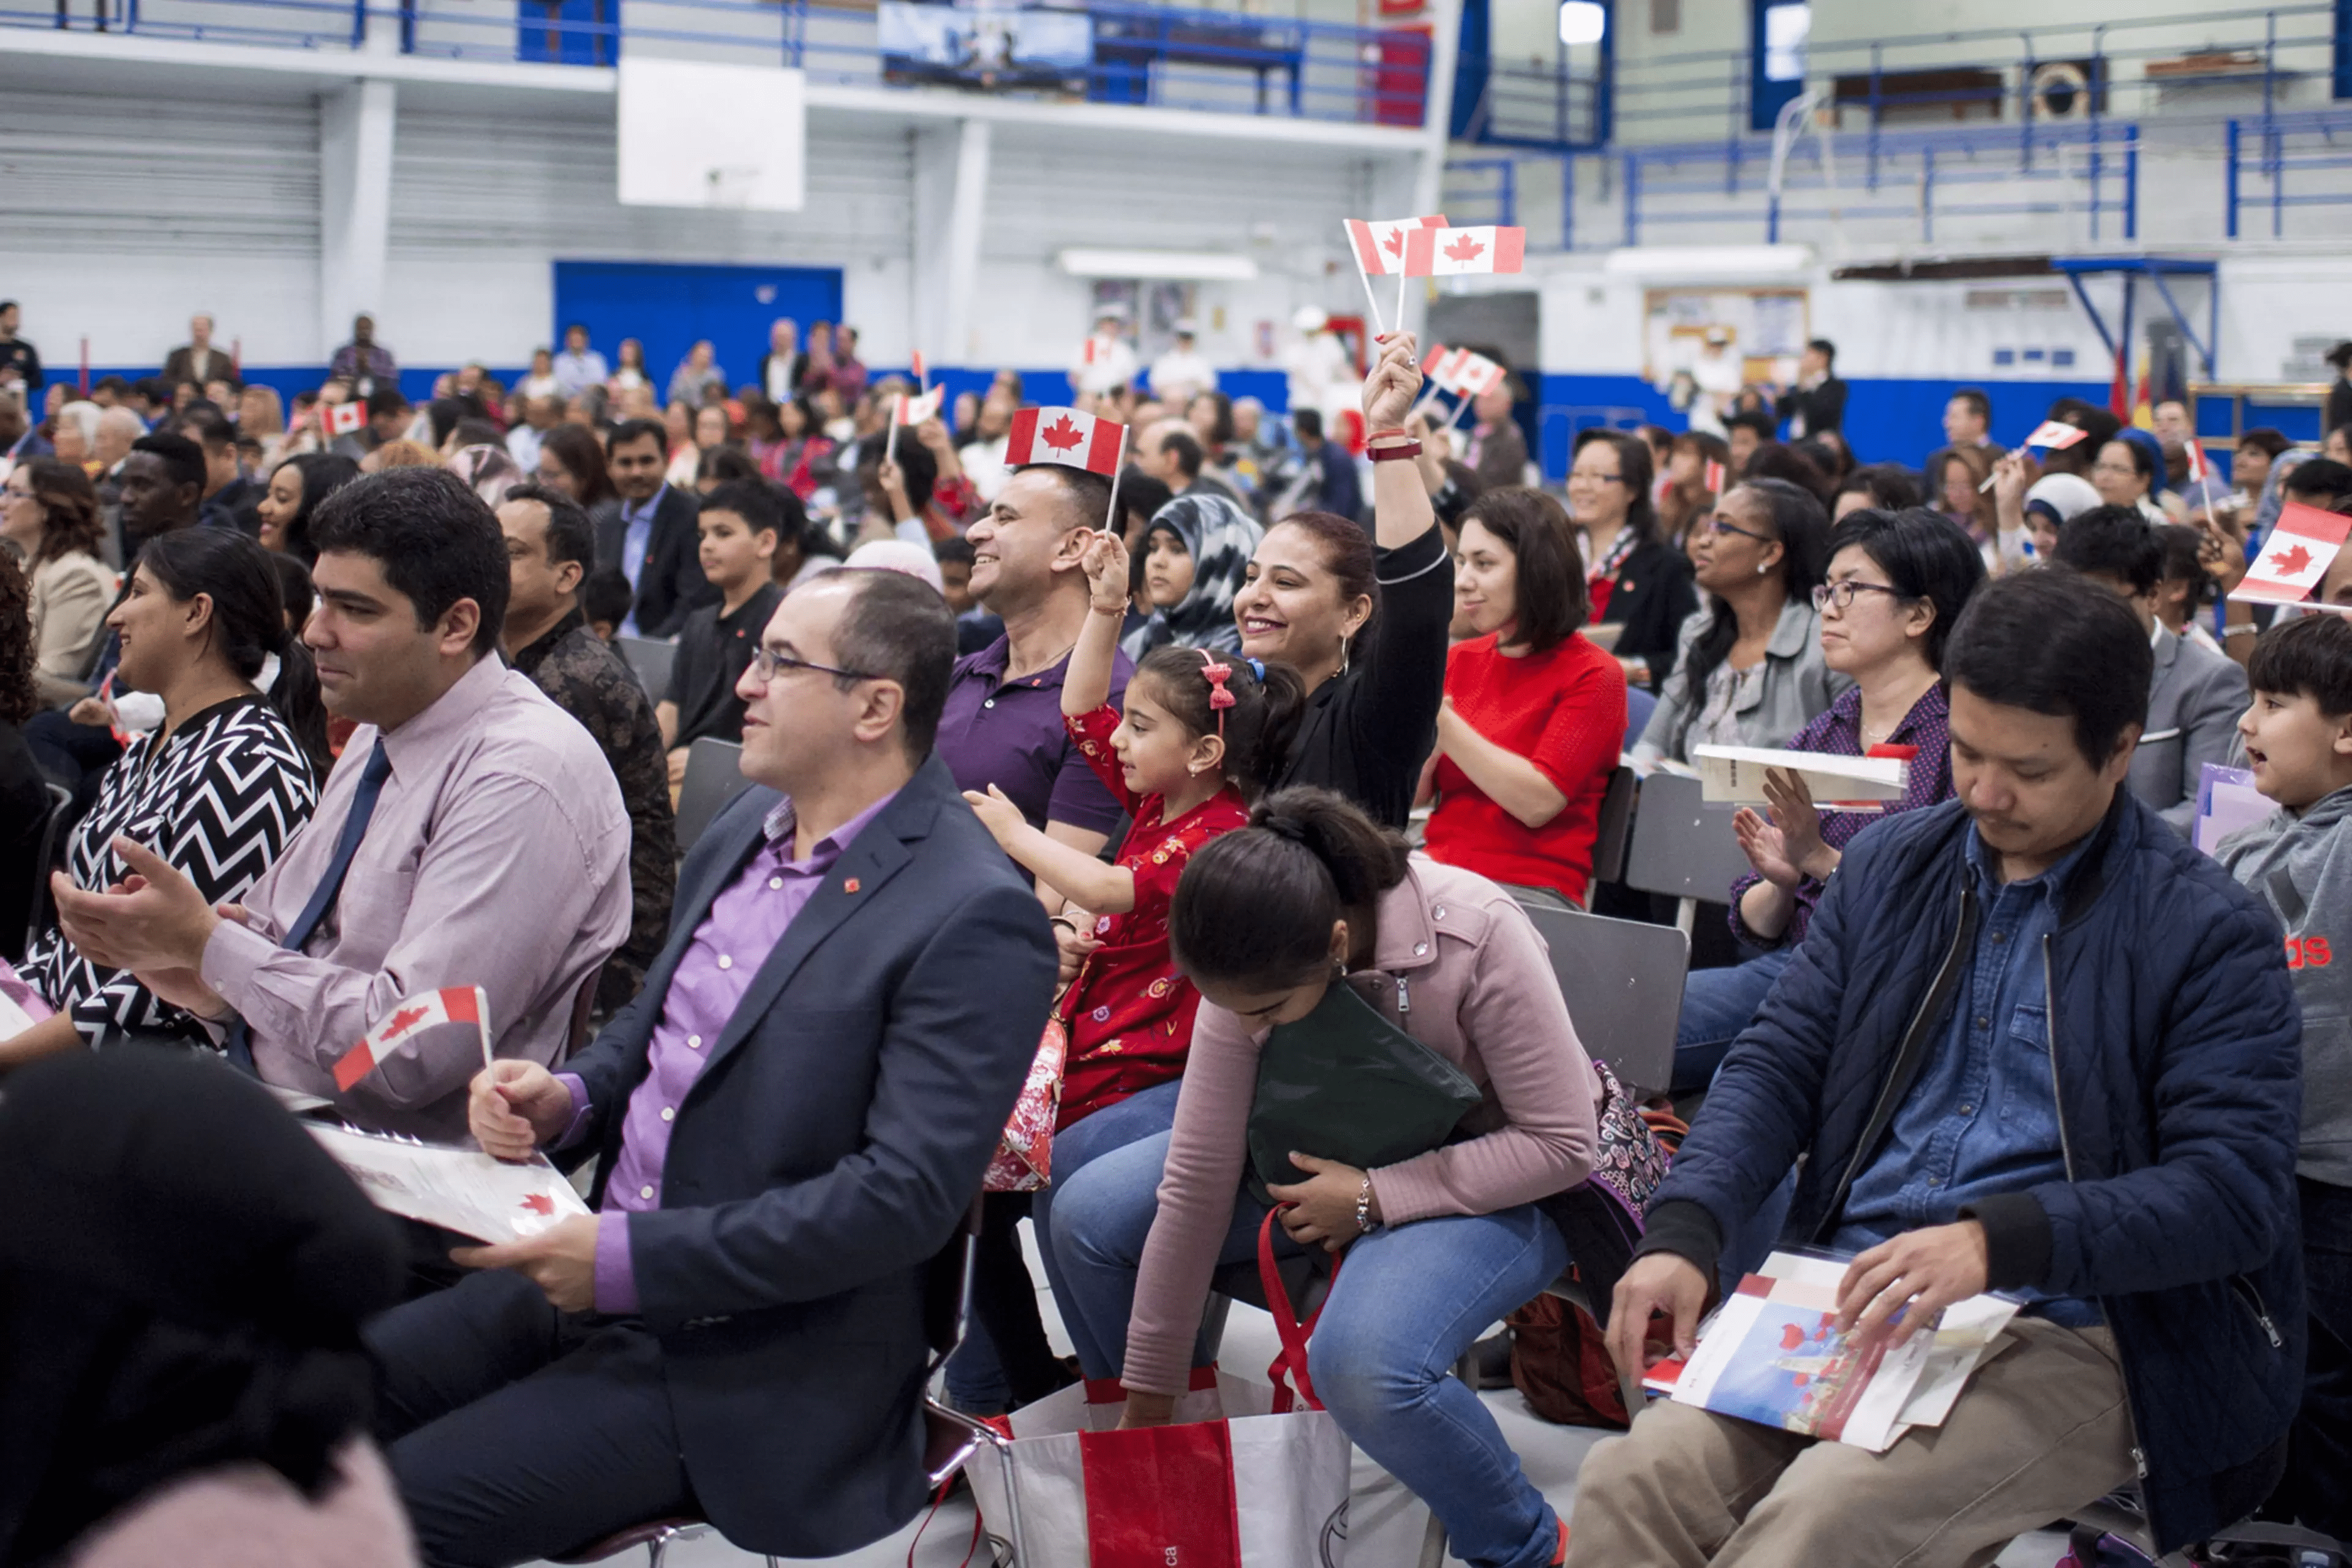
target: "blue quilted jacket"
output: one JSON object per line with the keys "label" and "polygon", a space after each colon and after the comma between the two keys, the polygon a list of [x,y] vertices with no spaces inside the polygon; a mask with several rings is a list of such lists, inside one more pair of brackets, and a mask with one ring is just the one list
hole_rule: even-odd
{"label": "blue quilted jacket", "polygon": [[[2140,1494],[2163,1550],[2201,1540],[2258,1505],[2277,1478],[2302,1388],[2305,1322],[2294,1174],[2299,1105],[2299,1016],[2278,926],[2249,893],[2122,790],[2069,882],[2059,929],[2044,946],[2052,1049],[2068,1177],[1968,1207],[1988,1233],[1991,1285],[2096,1299],[2118,1342],[2137,1434]],[[1725,1221],[1755,1211],[1801,1153],[1807,1154],[1784,1239],[1821,1244],[1835,1230],[1846,1193],[1927,1055],[1948,1040],[1949,997],[1967,972],[1979,912],[1964,868],[1965,810],[1950,802],[1875,824],[1849,846],[1793,962],[1726,1059],[1690,1135],[1649,1207],[1643,1250],[1683,1254],[1713,1278]]]}

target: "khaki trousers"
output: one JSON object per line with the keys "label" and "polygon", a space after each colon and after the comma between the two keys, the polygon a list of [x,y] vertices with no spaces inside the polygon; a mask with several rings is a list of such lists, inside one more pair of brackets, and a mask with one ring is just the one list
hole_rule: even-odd
{"label": "khaki trousers", "polygon": [[2103,1327],[2077,1331],[2020,1316],[2009,1328],[2012,1342],[1979,1368],[1941,1428],[1916,1428],[1879,1455],[1661,1400],[1643,1411],[1627,1435],[1596,1446],[1581,1468],[1571,1521],[1569,1568],[1969,1568],[1990,1563],[2013,1536],[2043,1527],[2134,1479],[2133,1435],[2112,1334]]}

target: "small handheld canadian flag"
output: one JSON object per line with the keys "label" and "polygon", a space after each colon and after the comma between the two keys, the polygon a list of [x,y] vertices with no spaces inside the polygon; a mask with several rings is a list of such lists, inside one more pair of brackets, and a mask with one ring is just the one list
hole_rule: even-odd
{"label": "small handheld canadian flag", "polygon": [[943,387],[915,396],[901,395],[895,401],[892,426],[886,438],[885,460],[893,460],[899,427],[921,425],[937,415],[944,391]]}
{"label": "small handheld canadian flag", "polygon": [[928,391],[927,366],[925,357],[920,350],[913,351],[911,358],[911,367],[918,382],[919,389]]}
{"label": "small handheld canadian flag", "polygon": [[1010,468],[1035,463],[1055,463],[1108,476],[1116,476],[1123,455],[1127,426],[1069,407],[1023,408],[1013,416],[1003,461]]}
{"label": "small handheld canadian flag", "polygon": [[2089,432],[2084,426],[2051,420],[2039,425],[2027,437],[2022,445],[2050,450],[2063,450],[2084,440]]}
{"label": "small handheld canadian flag", "polygon": [[2208,475],[2209,469],[2201,441],[2192,437],[2184,446],[2184,454],[2187,467],[2186,479],[2189,485],[2203,484]]}
{"label": "small handheld canadian flag", "polygon": [[2228,595],[2231,600],[2271,604],[2302,601],[2324,577],[2352,529],[2352,519],[2297,502],[2288,502],[2282,510],[2276,524],[2241,585]]}
{"label": "small handheld canadian flag", "polygon": [[1443,229],[1447,222],[1443,213],[1398,220],[1346,220],[1346,226],[1361,271],[1368,276],[1391,276],[1406,270],[1410,235],[1416,231]]}
{"label": "small handheld canadian flag", "polygon": [[1727,478],[1726,466],[1722,461],[1709,458],[1704,465],[1703,482],[1704,488],[1710,493],[1719,498],[1723,494]]}
{"label": "small handheld canadian flag", "polygon": [[364,403],[354,401],[325,405],[322,411],[322,423],[326,433],[331,436],[356,433],[364,426],[366,415]]}
{"label": "small handheld canadian flag", "polygon": [[1407,235],[1404,269],[1409,276],[1421,277],[1486,273],[1518,273],[1523,270],[1525,228],[1489,226],[1486,226],[1423,228]]}
{"label": "small handheld canadian flag", "polygon": [[473,1024],[480,1034],[485,1067],[493,1062],[488,1005],[486,991],[480,986],[450,986],[401,999],[368,1036],[335,1062],[331,1072],[338,1090],[347,1093],[422,1031],[445,1024]]}
{"label": "small handheld canadian flag", "polygon": [[1457,351],[1458,357],[1446,366],[1449,389],[1466,395],[1476,396],[1495,389],[1502,384],[1506,372],[1503,365],[1472,351]]}

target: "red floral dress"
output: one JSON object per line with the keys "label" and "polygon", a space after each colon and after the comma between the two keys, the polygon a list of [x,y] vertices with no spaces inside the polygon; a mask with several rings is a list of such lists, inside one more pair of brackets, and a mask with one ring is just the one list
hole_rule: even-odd
{"label": "red floral dress", "polygon": [[1169,919],[1172,895],[1190,856],[1212,838],[1247,825],[1248,807],[1232,785],[1171,822],[1162,822],[1162,796],[1138,796],[1128,788],[1109,740],[1120,713],[1108,705],[1065,722],[1080,752],[1134,821],[1116,860],[1135,877],[1135,903],[1129,912],[1099,915],[1093,934],[1104,944],[1091,954],[1059,1004],[1069,1042],[1057,1130],[1148,1089],[1181,1077],[1200,994],[1175,969],[1170,952]]}

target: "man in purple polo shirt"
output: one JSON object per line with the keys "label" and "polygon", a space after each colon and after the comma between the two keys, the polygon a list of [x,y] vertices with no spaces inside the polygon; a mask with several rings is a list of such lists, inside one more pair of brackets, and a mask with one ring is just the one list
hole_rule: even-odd
{"label": "man in purple polo shirt", "polygon": [[[1109,513],[1110,486],[1106,477],[1058,464],[1034,464],[1017,469],[968,535],[974,552],[970,591],[1006,628],[1003,637],[956,663],[937,746],[962,788],[983,793],[993,784],[1015,804],[1031,825],[1089,855],[1100,851],[1124,814],[1069,738],[1061,710],[1061,689],[1070,653],[1089,614],[1087,583],[1080,563],[1087,542]],[[978,1414],[1000,1414],[1074,1379],[1051,1353],[1015,1231],[1028,1201],[1018,1194],[990,1196],[972,1288],[999,1300],[998,1323],[1020,1322],[1023,1330],[997,1346],[974,1320],[947,1371],[948,1394],[957,1407]],[[1073,910],[1062,892],[1040,882],[1037,894],[1052,915],[1067,969],[1080,953],[1079,931],[1091,931],[1091,915]],[[1111,701],[1120,703],[1133,664],[1123,652],[1115,658]]]}
{"label": "man in purple polo shirt", "polygon": [[427,1563],[493,1565],[540,1559],[645,1521],[698,1512],[745,1550],[796,1558],[838,1556],[890,1533],[924,1502],[920,1395],[929,1358],[925,1287],[977,1192],[1047,1016],[1056,962],[1045,919],[931,751],[954,654],[953,617],[935,590],[898,573],[824,573],[783,600],[738,689],[748,702],[741,768],[754,782],[707,829],[682,868],[670,939],[635,1002],[562,1071],[504,1060],[472,1080],[469,1127],[486,1151],[509,1160],[545,1148],[602,1154],[594,1209],[525,1240],[453,1255],[484,1271],[372,1324],[391,1464]]}

